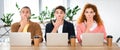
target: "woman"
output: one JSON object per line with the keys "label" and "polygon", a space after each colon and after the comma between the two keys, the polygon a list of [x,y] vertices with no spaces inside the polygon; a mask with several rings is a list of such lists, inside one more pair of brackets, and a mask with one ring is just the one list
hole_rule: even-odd
{"label": "woman", "polygon": [[[45,33],[64,33],[68,33],[68,39],[70,39],[70,36],[75,36],[75,33],[73,24],[65,20],[64,19],[66,13],[65,12],[65,8],[63,6],[60,6],[56,7],[54,11],[54,15],[56,19],[56,20],[51,21],[51,22],[46,25]],[[45,40],[46,38],[46,34],[45,35]]]}
{"label": "woman", "polygon": [[[31,11],[29,7],[26,6],[22,8],[20,12],[21,19],[20,22],[18,22],[14,23],[11,27],[11,32],[30,32],[31,34],[31,39],[33,40],[34,36],[37,35],[40,37],[40,42],[42,42],[43,41],[41,28],[39,24],[34,22],[30,21],[30,19],[29,19],[31,15]],[[32,42],[33,42],[34,41],[32,41]]]}
{"label": "woman", "polygon": [[103,33],[104,35],[105,40],[106,38],[106,34],[104,26],[99,14],[98,13],[97,7],[95,5],[91,4],[86,4],[83,10],[82,14],[78,20],[77,27],[76,26],[77,32],[77,39],[80,44],[82,42],[81,38],[81,34],[84,33]]}

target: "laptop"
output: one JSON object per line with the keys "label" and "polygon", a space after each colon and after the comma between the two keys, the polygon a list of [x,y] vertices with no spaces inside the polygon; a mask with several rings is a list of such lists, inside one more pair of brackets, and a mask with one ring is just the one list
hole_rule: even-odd
{"label": "laptop", "polygon": [[10,42],[10,46],[31,46],[31,33],[29,32],[12,32],[9,34]]}
{"label": "laptop", "polygon": [[68,46],[68,33],[47,33],[47,41],[46,45],[49,46]]}
{"label": "laptop", "polygon": [[83,33],[82,36],[82,46],[103,46],[104,41],[104,37],[103,33]]}

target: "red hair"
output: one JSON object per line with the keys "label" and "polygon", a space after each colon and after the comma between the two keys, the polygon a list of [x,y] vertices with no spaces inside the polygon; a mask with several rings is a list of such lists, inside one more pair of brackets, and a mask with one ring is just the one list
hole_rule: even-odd
{"label": "red hair", "polygon": [[81,23],[85,21],[86,19],[85,15],[84,14],[86,9],[88,8],[92,8],[95,13],[95,16],[92,18],[97,22],[98,26],[103,25],[102,21],[99,14],[98,13],[97,7],[95,5],[91,4],[87,3],[89,4],[86,4],[83,10],[82,14],[78,20],[78,23]]}

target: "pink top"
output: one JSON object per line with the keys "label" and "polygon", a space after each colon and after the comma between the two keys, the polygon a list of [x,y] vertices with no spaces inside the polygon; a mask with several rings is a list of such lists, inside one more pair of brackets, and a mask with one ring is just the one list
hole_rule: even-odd
{"label": "pink top", "polygon": [[[78,23],[76,28],[77,30],[77,38],[78,42],[82,43],[80,42],[82,42],[80,36],[81,34],[85,32],[86,28],[85,24],[83,23],[79,24]],[[100,26],[96,26],[96,28],[95,28],[91,31],[89,32],[92,33],[104,33],[104,39],[106,39],[106,34],[105,30],[104,25]]]}

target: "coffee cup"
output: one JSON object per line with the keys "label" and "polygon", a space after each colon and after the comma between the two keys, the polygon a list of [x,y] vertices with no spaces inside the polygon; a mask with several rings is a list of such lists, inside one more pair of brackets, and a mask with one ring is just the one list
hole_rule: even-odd
{"label": "coffee cup", "polygon": [[73,47],[77,46],[76,45],[76,37],[75,36],[71,36],[70,39],[70,45]]}
{"label": "coffee cup", "polygon": [[39,36],[35,35],[34,38],[34,46],[37,47],[39,46],[40,41]]}
{"label": "coffee cup", "polygon": [[111,47],[112,45],[112,38],[114,38],[110,35],[108,35],[107,38],[107,46]]}

